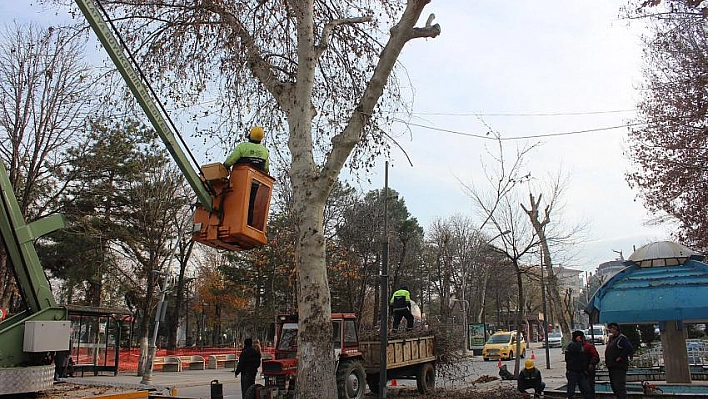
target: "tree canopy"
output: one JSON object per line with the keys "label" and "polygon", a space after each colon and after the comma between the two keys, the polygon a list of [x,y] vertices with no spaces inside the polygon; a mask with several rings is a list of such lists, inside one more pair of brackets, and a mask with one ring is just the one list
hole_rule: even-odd
{"label": "tree canopy", "polygon": [[706,20],[680,2],[673,2],[668,13],[663,13],[652,21],[652,33],[645,38],[645,60],[643,92],[639,105],[638,121],[646,125],[632,130],[629,137],[630,155],[635,167],[627,173],[627,179],[632,186],[639,189],[640,196],[651,210],[663,212],[679,222],[678,239],[696,248],[708,248],[708,200],[703,194],[708,187],[706,168],[708,141],[708,77],[708,34]]}

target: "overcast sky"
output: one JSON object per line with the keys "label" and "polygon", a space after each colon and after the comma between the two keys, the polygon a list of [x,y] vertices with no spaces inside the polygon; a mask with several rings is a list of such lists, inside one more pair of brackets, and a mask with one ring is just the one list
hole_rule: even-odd
{"label": "overcast sky", "polygon": [[[485,135],[489,126],[506,138],[593,130],[626,125],[635,115],[642,64],[641,25],[617,18],[622,1],[586,1],[572,0],[508,2],[484,1],[433,1],[426,9],[435,14],[443,33],[437,38],[412,42],[407,46],[401,59],[415,88],[412,123],[422,126],[393,125],[393,129],[412,160],[413,167],[409,166],[401,151],[395,150],[395,167],[389,171],[389,185],[403,195],[411,213],[426,227],[437,217],[446,217],[456,213],[472,215],[472,203],[460,186],[459,180],[484,188],[481,161],[487,148],[495,149],[495,142],[455,133]],[[626,154],[627,127],[592,132],[505,142],[507,157],[513,154],[519,145],[541,142],[540,146],[528,155],[528,172],[540,179],[561,169],[570,175],[563,215],[568,224],[587,223],[587,242],[578,248],[579,256],[567,266],[592,272],[599,263],[615,259],[619,250],[628,258],[635,246],[668,238],[668,228],[645,226],[651,217],[623,178],[630,165]],[[380,178],[373,184],[382,185]]]}
{"label": "overcast sky", "polygon": [[[488,159],[485,149],[496,147],[495,142],[473,137],[486,134],[488,126],[506,138],[595,130],[587,133],[505,141],[506,153],[511,156],[518,146],[539,142],[540,146],[529,154],[527,169],[536,178],[562,170],[569,175],[563,218],[569,224],[588,223],[587,242],[578,248],[579,255],[567,266],[592,272],[599,263],[616,258],[615,249],[628,257],[633,247],[668,238],[667,228],[645,226],[650,217],[623,178],[630,164],[625,155],[627,128],[609,128],[625,125],[632,119],[639,95],[638,87],[641,77],[641,26],[618,19],[621,0],[553,0],[510,2],[495,0],[432,0],[423,18],[432,12],[443,33],[436,39],[418,39],[408,44],[400,60],[413,86],[413,114],[409,124],[397,123],[390,128],[413,162],[412,168],[401,151],[394,148],[393,166],[390,170],[389,185],[403,196],[411,213],[426,229],[433,220],[457,214],[473,215],[472,204],[459,182],[484,187],[481,159]],[[34,5],[17,9],[17,2],[0,1],[0,21],[39,22],[53,18]],[[377,166],[379,175],[372,178],[372,185],[361,187],[366,190],[383,187],[383,161]]]}

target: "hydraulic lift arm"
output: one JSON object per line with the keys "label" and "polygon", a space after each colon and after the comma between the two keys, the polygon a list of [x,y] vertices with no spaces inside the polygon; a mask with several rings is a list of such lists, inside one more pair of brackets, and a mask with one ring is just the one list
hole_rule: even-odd
{"label": "hydraulic lift arm", "polygon": [[204,183],[191,164],[178,143],[175,135],[153,98],[151,93],[136,69],[123,51],[120,43],[108,25],[104,20],[98,7],[94,0],[75,0],[90,25],[135,97],[176,162],[183,174],[194,191],[201,206],[208,211],[212,211],[212,197]]}
{"label": "hydraulic lift arm", "polygon": [[192,236],[195,241],[220,249],[232,251],[244,250],[265,244],[267,240],[265,230],[274,179],[266,174],[247,165],[236,165],[230,175],[221,163],[203,166],[198,174],[177,142],[173,126],[168,123],[165,110],[158,106],[159,102],[134,63],[125,53],[122,45],[113,29],[105,22],[99,0],[75,0],[90,25],[132,92],[171,154],[198,198],[199,205],[195,211]]}

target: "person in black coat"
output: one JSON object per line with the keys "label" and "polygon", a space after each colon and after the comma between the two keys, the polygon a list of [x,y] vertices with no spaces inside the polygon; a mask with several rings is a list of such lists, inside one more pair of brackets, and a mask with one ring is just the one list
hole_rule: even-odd
{"label": "person in black coat", "polygon": [[605,348],[605,362],[609,372],[610,384],[613,392],[618,399],[627,399],[626,380],[626,375],[629,364],[629,358],[633,352],[633,348],[628,338],[622,334],[618,323],[609,323],[607,327],[611,337]]}
{"label": "person in black coat", "polygon": [[594,396],[588,382],[587,373],[590,360],[583,350],[583,340],[584,336],[583,332],[578,330],[572,333],[572,341],[567,347],[565,353],[567,388],[567,399],[573,399],[576,386],[578,386],[582,394],[584,399],[592,399]]}
{"label": "person in black coat", "polygon": [[250,386],[255,384],[255,380],[257,375],[257,371],[260,366],[261,360],[261,353],[253,346],[253,342],[251,338],[246,338],[244,341],[244,347],[239,357],[237,367],[235,372],[235,376],[241,375],[241,385],[242,397],[244,397],[247,390]]}

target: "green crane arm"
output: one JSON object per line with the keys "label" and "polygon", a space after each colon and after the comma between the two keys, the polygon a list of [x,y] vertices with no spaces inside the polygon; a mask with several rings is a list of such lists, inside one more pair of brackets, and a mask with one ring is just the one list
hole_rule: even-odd
{"label": "green crane arm", "polygon": [[176,140],[175,135],[170,126],[166,121],[152,97],[147,87],[129,59],[123,51],[119,42],[103,18],[94,0],[75,0],[90,25],[127,84],[159,135],[195,193],[201,205],[209,212],[213,211],[212,197],[204,183],[191,164]]}
{"label": "green crane arm", "polygon": [[34,247],[34,240],[40,236],[64,226],[63,218],[59,215],[55,215],[38,220],[30,224],[26,224],[13,190],[4,164],[0,161],[0,189],[2,193],[0,203],[0,234],[8,255],[8,263],[14,268],[17,281],[30,312],[35,313],[48,308],[53,308],[57,306],[56,302]]}

